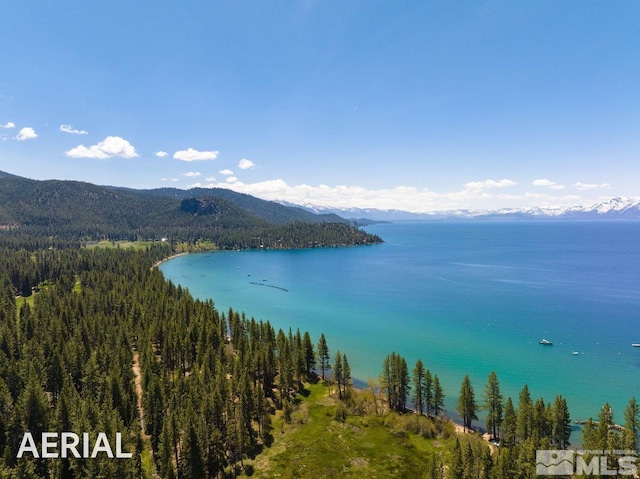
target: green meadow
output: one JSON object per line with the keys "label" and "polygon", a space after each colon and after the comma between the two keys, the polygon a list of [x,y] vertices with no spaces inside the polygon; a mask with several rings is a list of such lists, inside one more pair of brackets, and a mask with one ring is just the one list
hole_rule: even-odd
{"label": "green meadow", "polygon": [[[376,412],[375,403],[383,404],[382,398],[375,398],[370,391],[356,391],[352,400],[345,403],[330,395],[329,387],[319,384],[307,385],[302,395],[298,395],[296,408],[291,415],[291,420],[287,424],[280,410],[273,422],[273,443],[262,451],[254,460],[245,461],[245,474],[260,478],[311,478],[330,477],[353,478],[395,478],[440,477],[434,469],[441,469],[443,463],[448,463],[457,436],[454,424],[447,419],[436,419],[409,413],[402,415],[381,409]],[[468,435],[462,441],[471,441],[474,448],[488,447],[479,437]]]}

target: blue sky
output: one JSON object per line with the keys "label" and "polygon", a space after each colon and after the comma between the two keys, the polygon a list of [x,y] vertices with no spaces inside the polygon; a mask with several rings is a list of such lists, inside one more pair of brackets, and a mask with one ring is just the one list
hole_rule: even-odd
{"label": "blue sky", "polygon": [[589,204],[615,196],[640,197],[640,3],[636,1],[352,1],[107,1],[101,2],[28,0],[2,3],[0,21],[0,170],[36,179],[68,179],[139,188],[221,186],[265,198],[326,205],[428,210]]}

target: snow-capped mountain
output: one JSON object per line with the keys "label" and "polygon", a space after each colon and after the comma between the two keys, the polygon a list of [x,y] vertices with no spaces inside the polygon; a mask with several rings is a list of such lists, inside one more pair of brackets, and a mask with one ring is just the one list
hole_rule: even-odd
{"label": "snow-capped mountain", "polygon": [[[576,206],[564,208],[544,208],[540,207],[506,208],[495,210],[471,210],[467,209],[449,210],[424,213],[417,213],[398,210],[390,210],[354,208],[335,208],[309,204],[297,205],[316,213],[333,213],[350,220],[365,219],[375,221],[443,220],[448,219],[579,219],[585,220],[592,219],[640,219],[640,200],[629,198],[621,198],[617,197],[589,206]],[[284,204],[291,204],[284,202],[280,202]]]}

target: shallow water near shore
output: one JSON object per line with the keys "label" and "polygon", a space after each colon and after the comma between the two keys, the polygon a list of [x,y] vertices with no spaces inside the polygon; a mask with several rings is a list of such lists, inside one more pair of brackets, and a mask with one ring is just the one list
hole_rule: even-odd
{"label": "shallow water near shore", "polygon": [[[440,379],[446,394],[446,407],[452,416],[463,376],[469,374],[480,403],[489,372],[496,371],[505,397],[511,396],[517,406],[517,394],[526,383],[535,401],[539,396],[552,403],[558,393],[566,398],[573,420],[596,417],[604,402],[612,404],[616,423],[624,423],[623,410],[632,395],[640,399],[640,348],[630,346],[640,342],[640,222],[540,222],[435,222],[380,224],[364,228],[383,237],[384,244],[363,247],[277,251],[214,252],[180,256],[159,265],[166,278],[189,289],[196,298],[211,299],[222,312],[231,307],[283,329],[309,331],[314,341],[325,332],[332,357],[337,349],[347,354],[354,378],[361,383],[379,376],[383,358],[394,350],[405,357],[411,370],[419,357]],[[543,337],[553,342],[552,347],[538,344]]]}

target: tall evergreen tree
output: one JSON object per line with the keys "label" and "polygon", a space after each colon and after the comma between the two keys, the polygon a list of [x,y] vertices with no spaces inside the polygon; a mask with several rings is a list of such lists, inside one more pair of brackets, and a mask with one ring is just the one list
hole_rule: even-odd
{"label": "tall evergreen tree", "polygon": [[452,479],[464,479],[464,460],[463,456],[462,449],[459,439],[456,437],[451,460],[449,471],[449,477]]}
{"label": "tall evergreen tree", "polygon": [[501,430],[501,443],[506,447],[511,447],[516,444],[517,432],[517,416],[511,397],[508,397],[505,404],[504,413]]}
{"label": "tall evergreen tree", "polygon": [[531,436],[533,427],[533,403],[529,392],[528,385],[525,384],[519,394],[519,399],[517,411],[517,436],[519,441],[524,442]]}
{"label": "tall evergreen tree", "polygon": [[430,415],[432,409],[434,409],[434,382],[431,373],[429,369],[427,369],[424,374],[424,404],[427,415]]}
{"label": "tall evergreen tree", "polygon": [[630,400],[624,412],[625,423],[624,442],[624,448],[628,450],[637,451],[638,449],[638,435],[640,432],[640,408],[634,395]]}
{"label": "tall evergreen tree", "polygon": [[484,407],[487,411],[486,424],[486,428],[494,438],[498,438],[499,432],[503,417],[502,395],[500,391],[499,382],[495,371],[492,371],[489,376],[484,395]]}
{"label": "tall evergreen tree", "polygon": [[421,416],[424,412],[425,408],[425,370],[422,361],[418,359],[412,372],[413,376],[413,392],[412,401],[417,411]]}
{"label": "tall evergreen tree", "polygon": [[339,350],[335,352],[333,368],[334,374],[334,381],[336,384],[339,399],[342,399],[342,387],[343,373],[342,356]]}
{"label": "tall evergreen tree", "polygon": [[324,333],[322,333],[319,340],[317,350],[318,354],[318,358],[320,363],[321,372],[323,382],[325,379],[325,371],[330,369],[329,359],[330,359],[329,353],[329,349],[327,343]]}
{"label": "tall evergreen tree", "polygon": [[566,401],[561,395],[558,395],[555,400],[553,408],[552,429],[552,439],[555,446],[565,449],[570,445],[569,441],[572,429],[569,412]]}
{"label": "tall evergreen tree", "polygon": [[303,336],[303,347],[305,364],[307,375],[311,375],[312,371],[315,367],[316,361],[314,347],[309,333],[305,332]]}
{"label": "tall evergreen tree", "polygon": [[342,380],[344,397],[347,399],[351,396],[352,385],[351,368],[347,356],[343,352],[342,363],[343,372],[342,374],[343,378]]}
{"label": "tall evergreen tree", "polygon": [[472,423],[473,420],[477,420],[477,413],[478,407],[475,398],[475,394],[469,376],[465,374],[461,387],[456,409],[462,418],[463,420],[463,425],[465,429],[471,429]]}
{"label": "tall evergreen tree", "polygon": [[406,411],[406,405],[410,389],[408,367],[405,359],[399,354],[393,352],[383,360],[383,370],[380,376],[380,387],[382,391],[387,393],[388,405],[390,410],[401,412]]}
{"label": "tall evergreen tree", "polygon": [[445,396],[443,388],[441,387],[439,379],[437,373],[433,379],[433,405],[434,415],[438,416],[441,411],[443,410],[444,406],[444,400]]}

